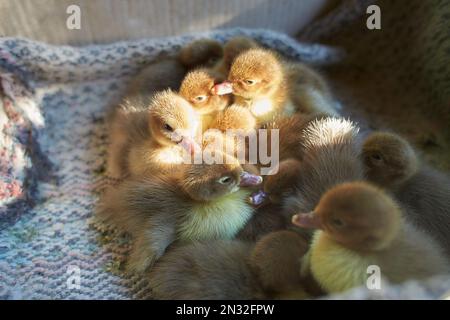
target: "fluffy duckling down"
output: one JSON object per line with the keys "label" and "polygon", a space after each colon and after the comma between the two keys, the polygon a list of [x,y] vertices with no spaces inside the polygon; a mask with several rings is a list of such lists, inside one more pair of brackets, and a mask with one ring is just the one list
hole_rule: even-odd
{"label": "fluffy duckling down", "polygon": [[439,274],[445,274],[450,272],[450,266],[441,249],[432,238],[418,230],[403,217],[403,210],[394,200],[381,190],[376,187],[364,182],[353,182],[339,185],[331,189],[323,195],[313,212],[305,214],[294,215],[292,220],[295,225],[305,228],[321,229],[315,232],[310,249],[302,261],[302,271],[304,275],[311,273],[314,278],[327,293],[336,293],[367,284],[369,266],[379,266],[381,273],[381,277],[393,283],[398,283],[411,279],[422,279]]}
{"label": "fluffy duckling down", "polygon": [[246,201],[252,191],[249,187],[259,185],[262,181],[261,177],[244,171],[236,159],[224,154],[225,164],[208,164],[178,165],[170,174],[164,173],[139,176],[126,180],[116,188],[110,188],[102,198],[97,213],[98,217],[110,224],[131,234],[136,240],[129,259],[128,268],[131,271],[143,272],[162,256],[169,245],[176,241],[187,242],[197,240],[226,239],[234,238],[252,216],[254,208]]}

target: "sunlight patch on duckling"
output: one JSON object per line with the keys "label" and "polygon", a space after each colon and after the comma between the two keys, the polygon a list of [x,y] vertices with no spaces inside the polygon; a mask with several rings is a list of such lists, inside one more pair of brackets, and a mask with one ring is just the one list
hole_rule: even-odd
{"label": "sunlight patch on duckling", "polygon": [[158,163],[165,164],[179,164],[184,163],[183,152],[184,150],[182,149],[178,146],[170,146],[172,147],[167,147],[163,149],[155,154],[154,158]]}
{"label": "sunlight patch on duckling", "polygon": [[267,98],[259,100],[253,102],[250,108],[251,111],[254,116],[259,117],[263,116],[273,111],[273,104],[271,100]]}

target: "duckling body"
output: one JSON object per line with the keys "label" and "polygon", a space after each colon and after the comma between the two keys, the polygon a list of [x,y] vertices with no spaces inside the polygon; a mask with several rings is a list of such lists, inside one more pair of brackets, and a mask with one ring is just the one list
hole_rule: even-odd
{"label": "duckling body", "polygon": [[246,108],[237,104],[233,104],[221,112],[217,114],[213,121],[211,122],[210,127],[216,129],[226,132],[228,130],[235,130],[236,133],[241,131],[241,134],[246,135],[250,133],[253,133],[256,128],[257,123],[255,118],[250,111]]}
{"label": "duckling body", "polygon": [[222,240],[197,242],[178,246],[170,249],[153,268],[148,276],[152,291],[151,298],[162,299],[192,299],[196,300],[205,299],[222,299],[226,300],[243,299],[261,299],[266,297],[249,263],[249,255],[253,247],[252,243],[234,240],[230,241]]}
{"label": "duckling body", "polygon": [[143,68],[130,82],[125,94],[129,98],[138,95],[152,95],[160,91],[168,89],[178,91],[182,81],[188,70],[176,59],[162,59],[164,60],[159,60]]}
{"label": "duckling body", "polygon": [[285,62],[284,65],[285,72],[288,83],[291,110],[307,114],[321,113],[330,116],[339,116],[339,112],[336,110],[329,87],[324,78],[316,71],[302,63]]}
{"label": "duckling body", "polygon": [[180,146],[176,145],[170,146],[161,146],[153,141],[151,140],[141,140],[131,147],[129,151],[128,160],[126,164],[126,172],[129,172],[131,175],[136,176],[152,172],[170,172],[177,166],[187,162],[187,157],[186,150]]}
{"label": "duckling body", "polygon": [[254,212],[254,208],[248,205],[247,200],[252,190],[244,189],[240,190],[225,196],[211,203],[194,203],[187,214],[180,218],[179,225],[176,230],[180,240],[185,241],[212,239],[233,239],[237,234],[250,219]]}
{"label": "duckling body", "polygon": [[116,188],[110,188],[102,198],[97,212],[98,216],[105,221],[131,234],[135,239],[135,243],[131,252],[128,267],[130,271],[142,272],[153,265],[164,253],[167,247],[175,241],[188,242],[195,240],[232,239],[242,229],[253,213],[253,208],[245,202],[251,191],[245,190],[247,186],[261,184],[261,177],[243,172],[237,160],[229,164],[223,164],[179,165],[170,173],[136,176],[126,180]]}
{"label": "duckling body", "polygon": [[200,67],[205,67],[209,68],[213,67],[219,63],[224,55],[224,51],[223,47],[221,43],[217,41],[209,39],[200,39],[192,42],[186,45],[181,49],[179,54],[178,59],[183,66],[188,69],[192,69]]}

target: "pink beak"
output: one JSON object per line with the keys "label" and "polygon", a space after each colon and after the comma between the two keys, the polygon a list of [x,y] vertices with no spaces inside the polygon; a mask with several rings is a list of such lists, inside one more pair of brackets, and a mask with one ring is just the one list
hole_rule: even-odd
{"label": "pink beak", "polygon": [[200,150],[200,146],[190,137],[186,136],[184,136],[180,142],[178,144],[182,147],[190,154],[192,154]]}
{"label": "pink beak", "polygon": [[240,187],[243,187],[256,186],[262,183],[263,179],[261,176],[251,174],[245,171],[241,173],[240,180]]}
{"label": "pink beak", "polygon": [[227,81],[222,82],[222,83],[214,85],[212,89],[211,88],[211,93],[215,95],[222,95],[229,94],[233,92],[232,83]]}
{"label": "pink beak", "polygon": [[297,214],[292,217],[292,223],[297,226],[304,228],[311,229],[321,229],[321,223],[317,215],[312,211],[313,212]]}

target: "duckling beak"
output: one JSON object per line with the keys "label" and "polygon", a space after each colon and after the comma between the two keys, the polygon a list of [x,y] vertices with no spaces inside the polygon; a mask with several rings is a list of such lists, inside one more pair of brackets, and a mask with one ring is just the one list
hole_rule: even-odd
{"label": "duckling beak", "polygon": [[258,206],[262,204],[267,200],[268,196],[268,194],[262,190],[258,190],[260,191],[255,192],[250,195],[248,199],[249,203],[255,206]]}
{"label": "duckling beak", "polygon": [[233,92],[232,83],[227,81],[224,81],[224,82],[214,85],[212,89],[211,88],[211,93],[215,95],[222,95],[229,94]]}
{"label": "duckling beak", "polygon": [[251,174],[245,171],[243,171],[240,177],[240,185],[238,186],[243,187],[256,186],[262,183],[263,179],[262,177],[257,175]]}
{"label": "duckling beak", "polygon": [[178,144],[186,150],[186,152],[187,152],[192,155],[194,153],[200,150],[200,147],[191,137],[187,136],[183,136],[181,140]]}
{"label": "duckling beak", "polygon": [[292,223],[297,226],[304,228],[311,229],[321,229],[321,223],[318,217],[314,212],[315,211],[312,211],[308,213],[295,214],[292,218]]}

